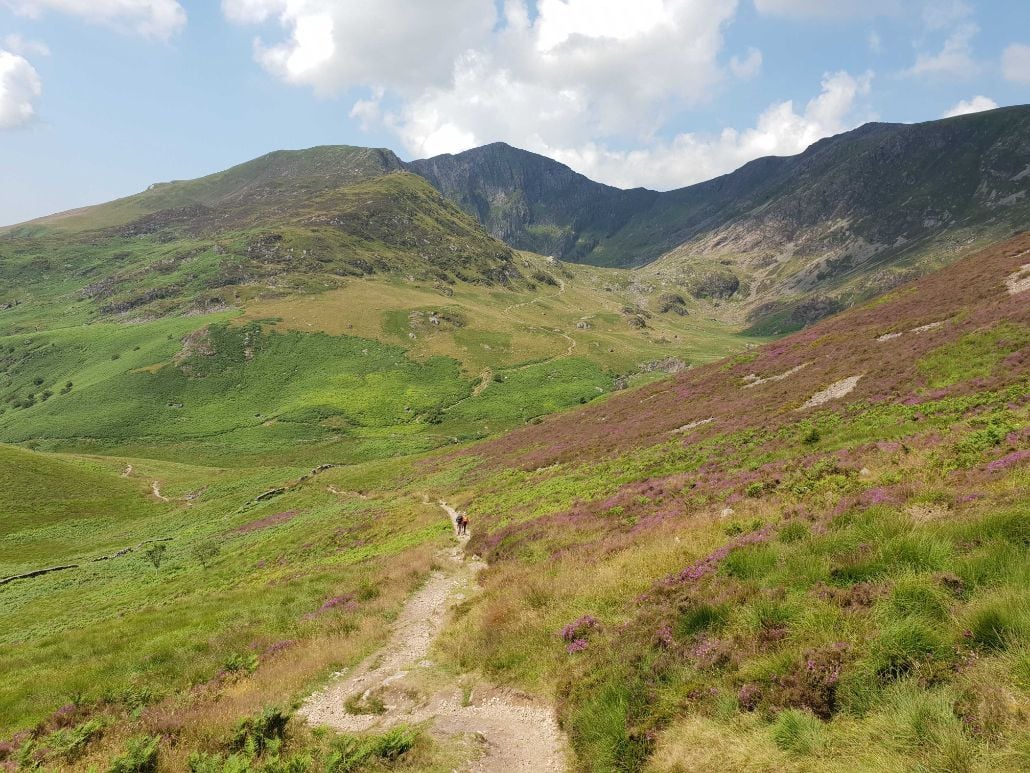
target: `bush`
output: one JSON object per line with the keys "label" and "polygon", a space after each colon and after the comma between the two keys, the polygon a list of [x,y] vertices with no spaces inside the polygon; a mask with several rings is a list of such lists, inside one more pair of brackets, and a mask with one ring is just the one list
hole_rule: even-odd
{"label": "bush", "polygon": [[798,542],[808,537],[810,530],[807,524],[800,521],[791,521],[780,528],[778,535],[780,542],[787,544]]}
{"label": "bush", "polygon": [[136,736],[129,741],[124,754],[114,759],[108,769],[108,773],[156,773],[158,768],[159,736]]}
{"label": "bush", "polygon": [[831,719],[838,709],[837,690],[847,651],[846,645],[841,642],[829,647],[805,652],[800,663],[789,673],[773,680],[773,684],[768,693],[768,704],[778,708],[802,708],[825,720]]}
{"label": "bush", "polygon": [[414,747],[418,739],[417,731],[408,727],[402,726],[393,729],[382,735],[368,736],[344,735],[334,740],[331,752],[326,761],[325,769],[331,773],[347,773],[358,770],[378,761],[395,761],[404,755]]}
{"label": "bush", "polygon": [[232,674],[240,673],[249,674],[254,672],[257,668],[259,661],[257,655],[250,653],[234,653],[226,659],[223,666],[224,671]]}
{"label": "bush", "polygon": [[236,752],[242,752],[252,756],[260,756],[266,749],[279,746],[285,734],[290,715],[277,707],[267,707],[259,714],[239,721],[228,744],[230,750]]}
{"label": "bush", "polygon": [[208,540],[197,544],[193,548],[192,552],[195,559],[206,569],[219,554],[220,550],[218,543],[212,540]]}
{"label": "bush", "polygon": [[807,755],[819,750],[823,744],[823,727],[819,719],[809,712],[795,709],[791,709],[780,713],[773,724],[772,729],[773,738],[777,746],[782,750],[801,755]]}
{"label": "bush", "polygon": [[157,543],[144,551],[144,555],[149,562],[153,565],[155,569],[159,568],[162,562],[167,549],[166,545],[162,543]]}
{"label": "bush", "polygon": [[82,754],[87,746],[95,739],[102,735],[105,725],[104,721],[96,718],[69,729],[62,729],[52,734],[47,742],[50,751],[68,761],[74,761]]}

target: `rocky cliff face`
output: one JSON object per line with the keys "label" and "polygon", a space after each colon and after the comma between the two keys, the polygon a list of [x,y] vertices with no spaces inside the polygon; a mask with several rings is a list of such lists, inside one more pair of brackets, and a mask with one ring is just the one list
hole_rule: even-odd
{"label": "rocky cliff face", "polygon": [[492,234],[515,247],[570,260],[587,262],[606,232],[623,227],[634,214],[652,203],[661,194],[643,189],[625,191],[597,183],[550,159],[499,142],[455,155],[445,155],[409,163],[407,169],[423,177],[464,210],[478,218]]}
{"label": "rocky cliff face", "polygon": [[742,290],[730,301],[743,302],[741,314],[801,300],[820,299],[813,308],[837,308],[871,296],[947,262],[981,245],[1023,229],[1030,220],[1030,107],[1022,106],[913,125],[875,123],[819,142],[797,156],[762,158],[715,180],[664,193],[640,189],[624,191],[595,183],[553,160],[498,144],[407,165],[509,244],[571,260],[609,266],[649,266],[669,284],[687,287],[714,270],[739,277]]}

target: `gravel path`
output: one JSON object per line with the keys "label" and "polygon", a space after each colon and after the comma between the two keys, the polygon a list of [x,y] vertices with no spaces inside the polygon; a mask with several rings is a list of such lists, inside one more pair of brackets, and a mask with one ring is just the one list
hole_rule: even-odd
{"label": "gravel path", "polygon": [[[445,626],[451,606],[476,590],[475,576],[485,565],[475,559],[465,560],[463,548],[469,537],[455,535],[458,544],[438,557],[443,568],[431,574],[425,585],[411,596],[403,608],[387,644],[348,673],[341,674],[323,690],[307,698],[299,713],[311,724],[328,726],[342,732],[382,731],[396,725],[430,722],[434,733],[446,736],[471,733],[480,739],[484,754],[465,769],[472,772],[503,771],[507,773],[565,771],[565,742],[551,707],[527,696],[480,683],[467,697],[458,685],[426,695],[418,685],[434,674],[435,666],[428,658],[434,641]],[[438,503],[455,522],[459,512],[445,502]]]}

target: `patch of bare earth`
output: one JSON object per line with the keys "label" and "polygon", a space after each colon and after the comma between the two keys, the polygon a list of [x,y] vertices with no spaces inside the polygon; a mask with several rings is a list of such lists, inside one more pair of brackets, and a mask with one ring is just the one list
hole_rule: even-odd
{"label": "patch of bare earth", "polygon": [[907,333],[921,334],[940,327],[944,325],[946,321],[938,321],[913,328],[908,331],[886,333],[876,338],[877,342],[883,342],[895,339]]}
{"label": "patch of bare earth", "polygon": [[834,383],[825,389],[816,393],[805,403],[798,410],[804,410],[810,408],[819,406],[836,399],[839,399],[852,392],[862,376],[860,375],[847,378]]}
{"label": "patch of bare earth", "polygon": [[[553,708],[532,697],[481,683],[467,695],[451,676],[447,688],[427,691],[422,687],[441,675],[428,657],[435,639],[445,627],[451,607],[476,589],[476,575],[485,565],[475,559],[466,561],[462,549],[469,536],[456,536],[459,544],[439,556],[441,566],[406,603],[385,646],[347,673],[341,673],[332,683],[306,700],[299,712],[310,724],[327,726],[342,732],[383,731],[399,724],[429,723],[433,732],[442,736],[470,735],[479,740],[483,755],[465,768],[475,772],[502,771],[509,773],[539,771],[565,771],[566,744],[555,718]],[[454,524],[459,514],[455,509],[440,502]]]}
{"label": "patch of bare earth", "polygon": [[1020,269],[1006,278],[1006,284],[1009,294],[1014,295],[1030,290],[1030,263],[1022,265]]}
{"label": "patch of bare earth", "polygon": [[766,383],[782,381],[806,367],[809,363],[805,362],[782,373],[772,376],[762,378],[755,374],[750,374],[744,378],[744,388],[752,388]]}
{"label": "patch of bare earth", "polygon": [[685,433],[693,429],[715,422],[715,417],[709,417],[709,418],[693,421],[679,427],[671,431],[672,434]]}

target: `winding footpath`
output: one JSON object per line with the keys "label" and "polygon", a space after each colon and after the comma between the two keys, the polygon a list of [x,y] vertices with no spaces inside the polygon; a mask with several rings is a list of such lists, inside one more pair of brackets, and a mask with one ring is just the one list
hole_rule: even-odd
{"label": "winding footpath", "polygon": [[311,725],[324,725],[342,732],[384,731],[399,724],[429,723],[434,734],[447,737],[469,734],[480,741],[483,755],[464,769],[476,773],[501,770],[507,773],[565,771],[566,743],[555,719],[553,708],[527,696],[479,682],[468,694],[448,676],[449,686],[437,690],[424,688],[442,675],[429,657],[434,641],[446,625],[451,607],[476,591],[476,575],[485,565],[477,559],[465,560],[463,548],[469,536],[457,534],[457,511],[445,502],[439,503],[455,525],[456,545],[439,555],[441,568],[431,574],[425,585],[408,599],[385,646],[305,701],[299,712]]}

